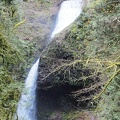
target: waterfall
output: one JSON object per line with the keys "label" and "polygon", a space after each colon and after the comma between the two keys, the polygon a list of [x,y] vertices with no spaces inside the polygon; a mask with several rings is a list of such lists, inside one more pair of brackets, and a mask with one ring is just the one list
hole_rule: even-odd
{"label": "waterfall", "polygon": [[[25,82],[25,87],[21,96],[20,100],[18,104],[17,113],[17,120],[34,120],[38,119],[36,117],[36,99],[35,101],[36,96],[35,92],[36,92],[37,77],[38,73],[39,60],[39,58],[35,64],[34,64],[29,73]],[[64,1],[61,5],[58,16],[56,21],[56,25],[51,35],[51,37],[52,39],[55,35],[56,34],[60,32],[69,25],[73,22],[74,22],[77,17],[79,16],[82,11],[82,0],[66,0],[68,1]]]}
{"label": "waterfall", "polygon": [[58,16],[56,21],[56,25],[53,32],[52,33],[51,37],[52,39],[55,35],[56,34],[60,32],[65,28],[75,21],[75,19],[79,16],[82,11],[82,0],[68,0],[66,1],[65,1],[61,4]]}
{"label": "waterfall", "polygon": [[32,67],[29,73],[25,82],[25,88],[22,94],[18,105],[17,114],[18,120],[36,120],[36,110],[35,106],[36,108],[35,103],[36,103],[35,99],[36,95],[35,97],[36,93],[35,95],[36,86],[36,82],[38,73],[39,59],[37,61]]}

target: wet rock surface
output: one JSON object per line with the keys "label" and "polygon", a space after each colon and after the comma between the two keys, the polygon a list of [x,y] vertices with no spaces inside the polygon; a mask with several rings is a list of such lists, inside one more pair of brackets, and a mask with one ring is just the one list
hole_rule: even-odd
{"label": "wet rock surface", "polygon": [[22,17],[21,22],[22,20],[26,20],[23,24],[18,27],[16,31],[18,37],[23,40],[33,41],[37,41],[36,40],[40,42],[41,40],[41,46],[44,46],[42,45],[44,41],[47,42],[44,40],[40,38],[44,38],[42,37],[46,36],[48,37],[44,39],[48,39],[54,26],[54,25],[58,10],[59,10],[59,6],[57,5],[59,1],[60,0],[53,0],[48,3],[46,2],[44,3],[32,1],[28,0],[30,1],[24,2],[22,3],[22,7],[20,7],[24,9],[23,18]]}

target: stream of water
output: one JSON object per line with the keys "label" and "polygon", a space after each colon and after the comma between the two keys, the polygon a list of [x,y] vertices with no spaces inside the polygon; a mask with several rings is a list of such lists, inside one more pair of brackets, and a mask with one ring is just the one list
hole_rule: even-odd
{"label": "stream of water", "polygon": [[57,19],[56,21],[56,25],[51,35],[51,39],[52,38],[58,33],[59,33],[65,28],[75,21],[78,16],[79,16],[82,11],[82,7],[83,3],[82,0],[67,0],[65,1],[61,4]]}
{"label": "stream of water", "polygon": [[[39,58],[34,65],[32,67],[29,73],[25,82],[25,86],[19,102],[17,110],[17,120],[37,120],[36,115],[36,103],[35,105],[36,101],[35,99],[36,97],[36,88],[38,72],[39,60]],[[57,18],[55,27],[51,35],[51,39],[58,33],[60,32],[69,25],[73,22],[74,22],[77,17],[79,16],[82,11],[82,0],[66,0],[68,1],[64,1],[61,5],[58,16]]]}
{"label": "stream of water", "polygon": [[35,94],[36,96],[35,92],[36,88],[36,83],[38,72],[39,58],[37,61],[32,67],[29,73],[25,82],[25,87],[21,96],[21,98],[19,102],[17,111],[18,119],[19,120],[36,120],[36,110],[35,106],[36,108],[35,102],[36,104],[35,98],[36,98]]}

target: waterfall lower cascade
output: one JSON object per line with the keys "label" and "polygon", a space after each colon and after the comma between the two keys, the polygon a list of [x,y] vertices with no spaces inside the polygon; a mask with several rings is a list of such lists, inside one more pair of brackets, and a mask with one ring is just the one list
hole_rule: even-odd
{"label": "waterfall lower cascade", "polygon": [[35,97],[36,83],[38,73],[39,59],[37,61],[32,67],[29,73],[25,82],[25,88],[23,92],[20,100],[18,105],[17,114],[18,119],[16,120],[36,120],[36,108],[35,103],[36,103],[35,99],[36,95]]}
{"label": "waterfall lower cascade", "polygon": [[[31,69],[29,73],[25,82],[25,87],[20,99],[19,104],[18,102],[17,115],[17,120],[37,120],[36,115],[36,103],[35,105],[36,101],[35,99],[36,97],[36,88],[38,72],[39,60],[40,59],[38,59]],[[68,0],[66,1],[65,1],[61,4],[58,16],[57,18],[55,27],[51,35],[51,40],[55,35],[56,34],[60,32],[69,25],[73,22],[74,22],[77,17],[79,16],[82,11],[82,0]]]}

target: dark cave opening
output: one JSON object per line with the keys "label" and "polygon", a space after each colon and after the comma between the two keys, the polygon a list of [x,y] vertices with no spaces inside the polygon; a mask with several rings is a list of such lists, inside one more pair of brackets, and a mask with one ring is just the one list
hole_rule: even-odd
{"label": "dark cave opening", "polygon": [[71,93],[72,92],[77,90],[80,89],[80,86],[71,85],[67,84],[62,84],[64,85],[60,84],[62,85],[57,85],[51,88],[46,89],[42,89],[37,87],[36,94],[36,99],[37,115],[38,119],[45,120],[45,117],[50,115],[53,111],[58,110],[58,109],[63,111],[65,112],[70,110],[71,109],[75,109],[75,106],[77,106],[77,101],[70,95]]}

